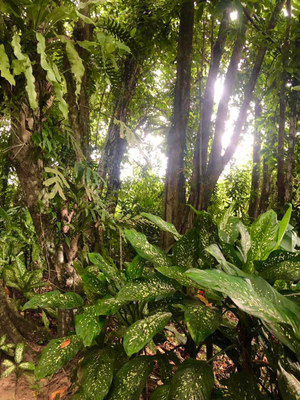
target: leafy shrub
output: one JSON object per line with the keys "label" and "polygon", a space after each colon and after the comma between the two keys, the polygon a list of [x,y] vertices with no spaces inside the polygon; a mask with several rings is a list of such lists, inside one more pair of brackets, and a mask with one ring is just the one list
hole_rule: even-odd
{"label": "leafy shrub", "polygon": [[[297,300],[299,284],[293,284],[300,279],[300,255],[296,250],[298,239],[289,223],[291,207],[279,222],[275,212],[271,210],[262,215],[248,228],[227,210],[217,226],[209,213],[199,212],[195,226],[182,237],[173,226],[152,215],[144,214],[161,228],[173,234],[176,240],[170,253],[150,244],[145,235],[133,229],[125,230],[125,236],[138,254],[121,272],[110,259],[105,259],[98,253],[89,253],[89,259],[95,268],[75,267],[84,282],[86,302],[78,295],[66,293],[60,297],[57,291],[33,297],[22,308],[48,307],[76,308],[75,325],[76,333],[67,337],[51,340],[43,351],[35,372],[36,378],[40,379],[59,370],[79,352],[83,350],[83,359],[80,364],[80,389],[72,399],[115,399],[134,400],[139,398],[155,365],[159,366],[161,385],[153,393],[151,399],[248,399],[278,398],[279,394],[284,399],[299,399],[299,366],[296,355],[300,353],[300,315]],[[224,353],[234,363],[234,371],[228,379],[218,380],[213,368],[213,359]],[[206,345],[207,351],[206,360],[200,359],[199,350]],[[183,348],[186,360],[182,363],[178,356],[178,348]],[[171,343],[170,338],[174,333],[178,344]],[[169,342],[170,351],[165,348],[165,342]],[[210,354],[211,344],[216,354]],[[97,275],[91,271],[100,270]]]}

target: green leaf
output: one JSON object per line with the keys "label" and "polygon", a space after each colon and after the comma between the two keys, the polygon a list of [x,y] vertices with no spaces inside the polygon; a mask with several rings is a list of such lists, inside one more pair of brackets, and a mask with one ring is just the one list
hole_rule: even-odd
{"label": "green leaf", "polygon": [[282,366],[280,362],[279,365],[279,369],[280,367],[278,381],[280,393],[282,396],[283,400],[296,400],[300,398],[300,382],[296,377],[295,375],[290,372],[286,371]]}
{"label": "green leaf", "polygon": [[195,287],[197,286],[194,281],[188,278],[184,273],[186,269],[182,267],[176,266],[168,267],[170,266],[159,266],[154,268],[162,274],[162,275],[166,276],[171,279],[173,279],[180,283],[181,285],[189,287]]}
{"label": "green leaf", "polygon": [[275,246],[273,250],[274,250],[278,249],[286,231],[289,224],[292,212],[292,206],[293,205],[289,204],[288,208],[282,219],[279,224],[277,241]]}
{"label": "green leaf", "polygon": [[91,262],[95,265],[101,270],[108,280],[109,282],[114,283],[117,288],[119,289],[124,285],[125,281],[124,275],[120,272],[114,264],[110,264],[107,262],[105,260],[99,253],[89,253],[88,256]]}
{"label": "green leaf", "polygon": [[109,348],[100,349],[96,350],[93,347],[86,355],[83,362],[83,378],[81,384],[81,390],[88,400],[103,400],[108,393],[113,379],[114,369],[115,364],[116,352]]}
{"label": "green leaf", "polygon": [[185,319],[190,334],[192,338],[196,344],[198,346],[220,326],[222,320],[221,315],[218,311],[212,308],[199,303],[200,304],[189,304],[185,305]]}
{"label": "green leaf", "polygon": [[273,249],[276,243],[277,233],[278,230],[277,217],[276,213],[272,210],[270,210],[265,213],[260,215],[258,219],[252,224],[250,228],[250,232],[252,244],[250,249],[248,253],[248,261],[259,260],[265,260]]}
{"label": "green leaf", "polygon": [[16,369],[16,367],[17,366],[13,365],[12,366],[8,368],[4,371],[1,373],[0,378],[1,379],[5,378],[12,374]]}
{"label": "green leaf", "polygon": [[30,371],[34,371],[35,369],[35,364],[32,362],[22,362],[19,366],[20,369]]}
{"label": "green leaf", "polygon": [[170,260],[166,253],[162,250],[156,246],[150,244],[144,234],[140,233],[133,229],[125,230],[125,235],[138,254],[143,258],[157,265],[170,265]]}
{"label": "green leaf", "polygon": [[293,90],[298,91],[300,91],[300,85],[295,85],[297,86],[293,86]]}
{"label": "green leaf", "polygon": [[170,296],[175,293],[176,290],[173,285],[157,277],[153,277],[146,280],[130,282],[125,286],[121,289],[117,295],[117,299],[124,301],[152,300],[166,297]]}
{"label": "green leaf", "polygon": [[25,344],[23,343],[18,343],[16,346],[15,350],[15,354],[14,358],[16,363],[19,364],[22,362],[24,354],[25,346]]}
{"label": "green leaf", "polygon": [[78,352],[82,347],[82,341],[78,336],[75,335],[51,340],[43,350],[37,366],[35,370],[35,376],[37,380],[39,380],[56,372],[69,362]]}
{"label": "green leaf", "polygon": [[75,95],[77,96],[80,94],[82,77],[83,77],[85,70],[81,59],[73,44],[70,40],[66,40],[65,42],[66,46],[66,53],[71,67],[71,71],[74,77],[74,79],[76,83],[76,88]]}
{"label": "green leaf", "polygon": [[[273,263],[268,262],[269,267],[265,268],[261,273],[261,277],[268,281],[268,282],[273,283],[277,280],[296,281],[300,279],[300,254],[295,253],[291,253],[293,256],[288,260],[276,262],[276,258],[272,257]],[[273,252],[268,259],[272,256]]]}
{"label": "green leaf", "polygon": [[[30,105],[33,110],[36,110],[37,106],[37,94],[35,88],[35,79],[33,75],[32,65],[30,60],[27,54],[23,54],[20,43],[20,36],[16,33],[15,33],[12,40],[12,45],[15,55],[17,59],[13,61],[14,73],[17,74],[24,73],[27,82],[25,87],[28,97]],[[14,63],[14,61],[18,61],[18,63]]]}
{"label": "green leaf", "polygon": [[184,361],[178,369],[171,381],[170,386],[169,400],[189,400],[193,399],[198,400],[207,400],[211,399],[211,395],[214,383],[214,379],[212,369],[212,367],[203,362],[191,359],[189,359]]}
{"label": "green leaf", "polygon": [[260,277],[249,275],[245,277],[232,276],[218,270],[199,270],[193,269],[184,273],[189,277],[199,283],[199,287],[213,289],[219,291],[229,296],[234,303],[241,309],[247,313],[259,318],[268,323],[285,323],[291,325],[295,332],[296,336],[300,335],[300,330],[299,307],[276,291],[276,290]]}
{"label": "green leaf", "polygon": [[0,47],[0,72],[2,77],[8,81],[11,85],[15,85],[15,80],[13,76],[10,71],[10,68],[9,59],[5,51],[5,48],[3,44],[1,44]]}
{"label": "green leaf", "polygon": [[150,316],[142,320],[140,320],[131,325],[126,331],[123,342],[124,348],[128,356],[138,352],[158,333],[168,324],[171,319],[172,315],[170,312],[166,313],[160,312]]}
{"label": "green leaf", "polygon": [[151,357],[144,356],[140,356],[133,359],[126,363],[118,372],[113,382],[112,390],[109,395],[107,400],[138,400],[141,393],[153,368],[153,363]]}
{"label": "green leaf", "polygon": [[57,290],[33,296],[28,302],[26,302],[22,308],[23,311],[29,309],[45,308],[54,307],[64,309],[70,309],[79,307],[83,305],[83,300],[80,295],[73,292],[61,293]]}
{"label": "green leaf", "polygon": [[76,333],[82,340],[84,346],[91,346],[94,340],[100,333],[103,327],[104,323],[104,319],[100,320],[95,311],[95,307],[87,307],[83,313],[75,316],[75,329]]}
{"label": "green leaf", "polygon": [[96,314],[97,315],[99,316],[104,315],[113,315],[117,312],[119,308],[127,304],[127,301],[122,301],[118,299],[111,297],[113,298],[104,299],[100,299],[96,302],[94,306]]}
{"label": "green leaf", "polygon": [[163,386],[159,386],[152,394],[150,398],[150,400],[169,400],[169,398],[170,386],[168,385],[161,385]]}
{"label": "green leaf", "polygon": [[89,272],[84,272],[81,276],[83,282],[85,287],[93,293],[99,294],[99,295],[103,296],[108,293],[107,292],[107,284],[103,282],[94,275],[93,273]]}
{"label": "green leaf", "polygon": [[239,220],[238,218],[231,215],[233,210],[234,204],[233,202],[230,207],[226,210],[222,217],[220,223],[219,221],[218,231],[220,239],[225,243],[233,245],[237,239],[239,234],[238,226]]}
{"label": "green leaf", "polygon": [[264,323],[266,327],[276,338],[290,349],[296,354],[300,354],[300,340],[296,338],[296,337],[292,329],[289,325],[285,324],[273,323]]}
{"label": "green leaf", "polygon": [[245,263],[247,259],[248,250],[249,251],[251,247],[251,237],[247,229],[241,221],[238,222],[237,227],[240,233],[241,237],[240,241],[243,257]]}
{"label": "green leaf", "polygon": [[265,398],[259,390],[255,378],[251,375],[244,373],[235,373],[237,374],[232,374],[227,382],[228,390],[230,397],[230,399],[235,400],[259,400]]}
{"label": "green leaf", "polygon": [[197,263],[199,256],[199,236],[196,229],[194,228],[189,231],[183,236],[174,244],[172,248],[173,254],[173,264],[178,265],[186,269],[195,267]]}
{"label": "green leaf", "polygon": [[180,239],[181,235],[178,232],[176,228],[172,223],[168,223],[158,216],[149,213],[143,212],[142,211],[141,215],[151,221],[156,225],[163,231],[168,232],[172,234],[176,240]]}
{"label": "green leaf", "polygon": [[138,255],[134,257],[134,258],[130,263],[126,263],[126,275],[128,279],[128,280],[132,280],[140,278],[142,276],[143,270],[146,260],[141,257],[141,256]]}
{"label": "green leaf", "polygon": [[[40,53],[41,67],[47,72],[47,80],[52,83],[53,88],[57,99],[59,103],[59,108],[62,113],[64,118],[67,119],[68,117],[68,106],[64,98],[63,98],[65,91],[63,90],[62,79],[59,72],[58,68],[56,66],[52,66],[50,62],[48,62],[46,52],[45,53],[46,47],[45,38],[41,33],[37,32],[36,37],[38,42],[37,47],[37,51],[39,55]],[[46,182],[43,183],[46,185]]]}

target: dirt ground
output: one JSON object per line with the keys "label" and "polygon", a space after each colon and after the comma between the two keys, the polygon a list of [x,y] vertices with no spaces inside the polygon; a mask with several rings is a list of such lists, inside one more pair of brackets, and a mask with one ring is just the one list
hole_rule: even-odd
{"label": "dirt ground", "polygon": [[16,378],[15,374],[0,380],[0,400],[31,400],[35,399],[40,400],[56,400],[61,399],[65,400],[70,399],[72,394],[70,390],[71,385],[69,377],[65,373],[60,373],[54,375],[51,381],[45,379],[39,382],[39,388],[35,385],[31,385],[25,377],[20,377],[16,386]]}

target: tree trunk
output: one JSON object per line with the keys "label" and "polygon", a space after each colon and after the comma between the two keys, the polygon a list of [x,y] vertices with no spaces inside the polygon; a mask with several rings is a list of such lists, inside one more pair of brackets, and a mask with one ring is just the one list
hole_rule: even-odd
{"label": "tree trunk", "polygon": [[[194,1],[184,2],[181,9],[179,34],[177,54],[177,71],[173,111],[172,123],[167,140],[167,153],[168,159],[165,184],[164,213],[163,217],[167,221],[173,223],[180,232],[183,230],[183,218],[185,210],[186,199],[185,188],[184,159],[184,154],[186,142],[186,131],[188,124],[190,101],[191,73],[194,15]],[[172,236],[164,233],[163,238],[164,247],[167,248],[172,242]]]}
{"label": "tree trunk", "polygon": [[[78,162],[82,161],[89,158],[90,130],[90,97],[88,91],[88,81],[89,77],[88,60],[90,55],[88,51],[77,44],[76,49],[84,64],[84,73],[82,78],[80,92],[77,99],[76,92],[76,84],[75,82],[66,58],[65,57],[65,62],[68,66],[65,74],[67,85],[67,94],[66,98],[69,109],[69,120],[75,142],[75,148],[76,158]],[[89,41],[91,38],[91,25],[86,24],[81,21],[79,21],[76,25],[73,32],[73,37],[75,41]],[[88,15],[88,6],[81,11],[84,15]]]}
{"label": "tree trunk", "polygon": [[39,204],[40,200],[40,196],[43,191],[44,171],[44,167],[40,152],[34,145],[32,141],[32,135],[34,131],[42,134],[42,129],[41,116],[38,109],[35,113],[24,103],[20,103],[18,117],[13,117],[12,124],[11,146],[10,157],[12,164],[15,168],[21,185],[25,203],[29,210],[47,263],[53,258],[54,250],[54,231],[49,219],[49,215],[42,212]]}
{"label": "tree trunk", "polygon": [[118,191],[120,187],[120,171],[121,163],[126,147],[126,139],[120,135],[121,130],[120,126],[120,122],[126,124],[128,115],[128,108],[135,92],[137,81],[141,71],[141,66],[136,57],[129,55],[124,64],[121,87],[116,100],[114,109],[107,135],[106,140],[100,161],[98,170],[102,181],[100,188],[102,191],[104,187],[103,182],[106,181],[107,183],[106,199],[108,203],[107,209],[110,213],[114,213],[118,197]]}
{"label": "tree trunk", "polygon": [[277,180],[278,200],[278,204],[281,209],[284,205],[285,199],[285,135],[286,113],[286,86],[288,77],[285,69],[289,55],[289,40],[290,28],[291,8],[291,4],[290,0],[287,0],[287,10],[288,16],[286,20],[286,32],[284,44],[282,47],[282,66],[283,70],[282,75],[282,81],[280,91],[280,96],[279,101],[280,105],[279,120],[278,136],[277,159]]}
{"label": "tree trunk", "polygon": [[[296,141],[297,125],[300,111],[299,106],[299,95],[297,91],[293,91],[291,95],[290,112],[289,128],[288,143],[288,148],[286,164],[285,194],[284,202],[292,203],[294,175],[293,177],[295,166],[295,147]],[[294,86],[299,85],[299,80],[295,79]]]}
{"label": "tree trunk", "polygon": [[261,107],[257,100],[255,104],[255,126],[253,138],[253,158],[252,175],[250,197],[250,201],[248,213],[251,219],[256,219],[257,217],[259,197],[260,175],[261,158],[260,154],[261,146],[261,133],[258,121],[261,116]]}
{"label": "tree trunk", "polygon": [[264,158],[263,161],[263,177],[261,193],[257,215],[259,215],[267,210],[269,203],[270,187],[271,181],[270,176],[270,172],[268,164],[266,158]]}
{"label": "tree trunk", "polygon": [[[202,182],[207,166],[207,161],[208,145],[210,134],[211,120],[214,101],[214,87],[219,70],[221,60],[224,50],[227,32],[229,24],[229,9],[225,9],[219,29],[218,36],[212,50],[212,58],[208,75],[201,113],[201,120],[198,131],[193,163],[193,170],[191,186],[191,195],[189,201],[196,209],[201,209],[201,202],[200,195]],[[189,219],[195,214],[189,212]]]}
{"label": "tree trunk", "polygon": [[[246,86],[244,94],[244,98],[233,132],[230,142],[223,156],[220,161],[214,168],[209,171],[209,175],[207,176],[203,192],[203,202],[202,207],[207,208],[212,194],[219,177],[227,164],[232,157],[238,145],[239,139],[243,128],[247,118],[247,114],[251,100],[252,100],[253,93],[267,49],[267,42],[263,42],[265,43],[259,48],[249,81]],[[269,34],[276,24],[285,0],[277,0],[276,4],[266,31]]]}

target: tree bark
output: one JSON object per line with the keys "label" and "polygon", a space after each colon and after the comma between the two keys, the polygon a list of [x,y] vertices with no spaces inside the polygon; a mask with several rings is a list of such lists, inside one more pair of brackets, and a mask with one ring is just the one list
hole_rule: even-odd
{"label": "tree bark", "polygon": [[[69,109],[69,120],[75,142],[76,161],[81,162],[89,158],[90,130],[90,97],[88,91],[89,71],[88,64],[89,54],[87,50],[77,45],[76,44],[76,49],[84,64],[84,73],[82,78],[80,92],[77,99],[76,93],[76,84],[73,78],[67,59],[65,57],[65,62],[68,66],[65,74],[67,86],[67,94],[66,98]],[[91,38],[91,25],[86,24],[81,21],[79,21],[76,25],[73,31],[73,37],[75,41],[89,41]],[[83,15],[88,15],[88,6],[82,10]]]}
{"label": "tree bark", "polygon": [[259,206],[257,215],[259,215],[267,210],[269,201],[270,189],[271,180],[270,177],[270,172],[268,164],[266,158],[264,158],[263,161],[263,177],[261,193],[259,202]]}
{"label": "tree bark", "polygon": [[260,176],[261,158],[260,154],[261,146],[261,132],[259,127],[258,120],[261,116],[261,107],[257,100],[255,104],[255,126],[253,138],[253,158],[252,175],[250,196],[250,200],[248,213],[251,219],[257,219],[259,196]]}
{"label": "tree bark", "polygon": [[[221,160],[213,169],[209,171],[209,175],[206,180],[205,184],[203,204],[203,208],[207,207],[216,184],[222,172],[229,161],[232,157],[238,145],[239,139],[243,128],[247,118],[247,114],[251,100],[252,100],[253,93],[267,49],[267,42],[263,42],[265,43],[259,48],[250,78],[245,88],[244,98],[233,132],[230,142]],[[269,34],[276,24],[285,0],[277,0],[276,4],[274,9],[266,31]]]}
{"label": "tree bark", "polygon": [[[190,101],[191,73],[193,35],[194,15],[194,1],[183,2],[181,10],[177,55],[177,71],[174,100],[172,124],[168,134],[167,143],[167,153],[168,159],[165,184],[164,213],[163,217],[167,221],[173,223],[180,233],[183,228],[183,220],[186,202],[184,164],[184,155],[186,143],[186,132],[188,124]],[[168,234],[163,234],[163,243],[166,248],[171,244],[173,240],[172,236]]]}
{"label": "tree bark", "polygon": [[114,110],[111,120],[107,135],[106,140],[98,168],[99,174],[102,179],[100,190],[103,190],[104,186],[103,182],[106,181],[107,183],[106,199],[108,204],[107,206],[109,213],[114,213],[118,197],[118,191],[120,187],[120,171],[121,163],[126,147],[126,139],[120,135],[120,125],[119,121],[126,124],[128,115],[128,108],[135,92],[137,81],[141,71],[141,65],[138,60],[138,59],[131,55],[126,58],[126,59],[124,64],[121,85],[117,98],[116,98]]}
{"label": "tree bark", "polygon": [[[286,203],[291,203],[293,196],[293,189],[295,162],[295,148],[296,140],[297,126],[299,115],[300,110],[299,103],[299,95],[297,91],[293,91],[291,95],[290,110],[289,128],[288,143],[288,148],[286,164],[285,194],[284,201]],[[294,86],[299,85],[299,80],[295,79]]]}
{"label": "tree bark", "polygon": [[279,117],[278,140],[277,155],[277,179],[278,201],[278,205],[281,209],[284,205],[285,199],[285,135],[286,113],[286,86],[288,77],[285,69],[289,55],[289,38],[290,30],[291,8],[291,4],[290,0],[287,0],[286,6],[288,15],[286,21],[286,32],[284,44],[282,47],[282,81],[280,91],[279,102],[280,106]]}
{"label": "tree bark", "polygon": [[[191,195],[189,201],[196,209],[201,209],[201,201],[200,196],[202,180],[207,168],[207,161],[208,145],[210,134],[211,120],[214,101],[214,86],[219,70],[222,55],[223,55],[229,22],[229,9],[225,9],[219,29],[217,38],[212,50],[212,58],[208,75],[201,113],[201,120],[197,134],[197,138],[193,162],[193,169],[191,187]],[[189,216],[193,215],[190,211]]]}

